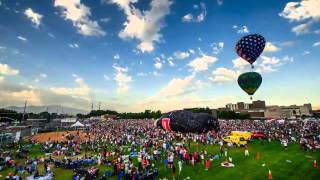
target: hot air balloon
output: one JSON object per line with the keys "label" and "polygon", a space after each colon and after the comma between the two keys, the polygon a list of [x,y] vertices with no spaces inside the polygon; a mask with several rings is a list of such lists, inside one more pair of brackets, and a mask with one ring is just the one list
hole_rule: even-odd
{"label": "hot air balloon", "polygon": [[[262,82],[262,78],[260,74],[256,72],[248,72],[241,74],[238,78],[238,83],[242,90],[243,89],[248,95],[252,96],[260,86]],[[249,98],[252,99],[252,98],[253,97]]]}
{"label": "hot air balloon", "polygon": [[251,64],[251,65],[253,69],[253,64],[263,51],[265,46],[265,38],[262,36],[258,34],[251,34],[253,35],[248,35],[241,38],[237,43],[235,48],[238,55],[245,60]]}
{"label": "hot air balloon", "polygon": [[219,124],[217,118],[214,118],[211,114],[205,113],[194,113],[190,111],[184,110],[179,110],[163,114],[163,116],[155,122],[155,126],[159,128],[161,128],[168,131],[176,131],[184,133],[190,132],[195,133],[203,133],[207,132],[211,130],[215,130],[217,132],[219,129]]}

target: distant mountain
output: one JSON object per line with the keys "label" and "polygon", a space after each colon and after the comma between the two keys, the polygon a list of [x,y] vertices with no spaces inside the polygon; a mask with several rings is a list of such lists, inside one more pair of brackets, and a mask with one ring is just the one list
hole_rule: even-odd
{"label": "distant mountain", "polygon": [[[40,113],[46,111],[47,111],[50,113],[66,114],[75,115],[79,113],[84,114],[88,113],[89,112],[81,109],[79,109],[73,108],[56,105],[51,105],[47,106],[27,106],[26,111],[26,113]],[[19,112],[23,112],[24,107],[10,106],[3,109],[6,109],[11,110]]]}

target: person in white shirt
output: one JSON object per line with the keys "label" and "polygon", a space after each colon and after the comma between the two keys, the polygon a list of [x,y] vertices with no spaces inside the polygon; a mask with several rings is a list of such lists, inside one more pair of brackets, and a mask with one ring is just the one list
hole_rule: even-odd
{"label": "person in white shirt", "polygon": [[180,159],[178,162],[179,172],[179,176],[182,170],[182,161]]}

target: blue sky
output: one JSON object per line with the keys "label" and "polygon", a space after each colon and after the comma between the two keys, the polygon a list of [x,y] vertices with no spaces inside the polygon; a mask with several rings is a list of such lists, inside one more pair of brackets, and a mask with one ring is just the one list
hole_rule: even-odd
{"label": "blue sky", "polygon": [[257,32],[264,36],[268,42],[264,52],[255,63],[255,70],[262,74],[263,82],[253,99],[263,99],[270,105],[280,105],[312,103],[316,108],[320,108],[319,95],[320,89],[318,69],[320,62],[320,0],[285,1],[281,0],[245,0],[241,1],[223,0],[194,1],[190,0],[49,0],[42,1],[29,0],[0,0],[0,106],[21,105],[26,98],[32,105],[48,105],[57,104],[89,110],[91,102],[101,102],[103,108],[125,111],[141,111],[145,109],[160,109],[164,111],[186,107],[220,107],[230,102],[244,101],[249,103],[249,98],[238,86],[236,80],[241,72],[251,71],[247,63],[238,57],[234,49],[235,44],[242,36]]}

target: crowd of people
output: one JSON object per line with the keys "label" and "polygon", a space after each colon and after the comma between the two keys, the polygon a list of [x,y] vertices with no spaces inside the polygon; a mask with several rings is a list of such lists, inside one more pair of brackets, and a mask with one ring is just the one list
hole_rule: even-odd
{"label": "crowd of people", "polygon": [[[219,120],[220,130],[219,132],[210,131],[202,134],[172,132],[153,127],[154,120],[119,120],[115,121],[109,121],[91,124],[90,128],[83,131],[78,131],[75,135],[71,135],[67,132],[63,135],[59,141],[53,141],[49,139],[45,142],[41,143],[42,151],[46,154],[45,158],[41,157],[31,159],[28,157],[24,164],[15,163],[12,156],[0,153],[0,158],[7,166],[15,168],[15,172],[5,178],[8,179],[13,179],[25,173],[34,178],[50,179],[54,176],[49,166],[54,166],[60,168],[72,169],[74,173],[73,179],[96,179],[99,174],[99,165],[105,165],[111,167],[103,173],[102,179],[107,179],[111,176],[116,176],[120,179],[156,179],[159,175],[159,168],[164,167],[168,173],[172,173],[172,177],[175,178],[183,171],[183,166],[202,166],[206,170],[210,170],[211,162],[223,158],[227,160],[220,165],[227,167],[232,167],[232,157],[228,156],[228,148],[233,148],[224,143],[222,138],[230,134],[231,131],[248,131],[252,132],[257,131],[262,132],[266,135],[265,139],[260,141],[267,143],[273,141],[279,141],[286,149],[290,143],[300,143],[302,150],[309,151],[317,151],[320,147],[320,122],[316,121],[290,121],[280,122],[276,121],[230,120]],[[212,145],[217,144],[220,148],[220,152],[212,153],[207,152],[206,145]],[[244,156],[249,156],[250,147],[250,143],[244,147]],[[42,164],[44,170],[42,176],[39,172],[39,164]],[[81,138],[80,133],[84,133],[85,138]],[[32,141],[32,145],[40,142]]]}

